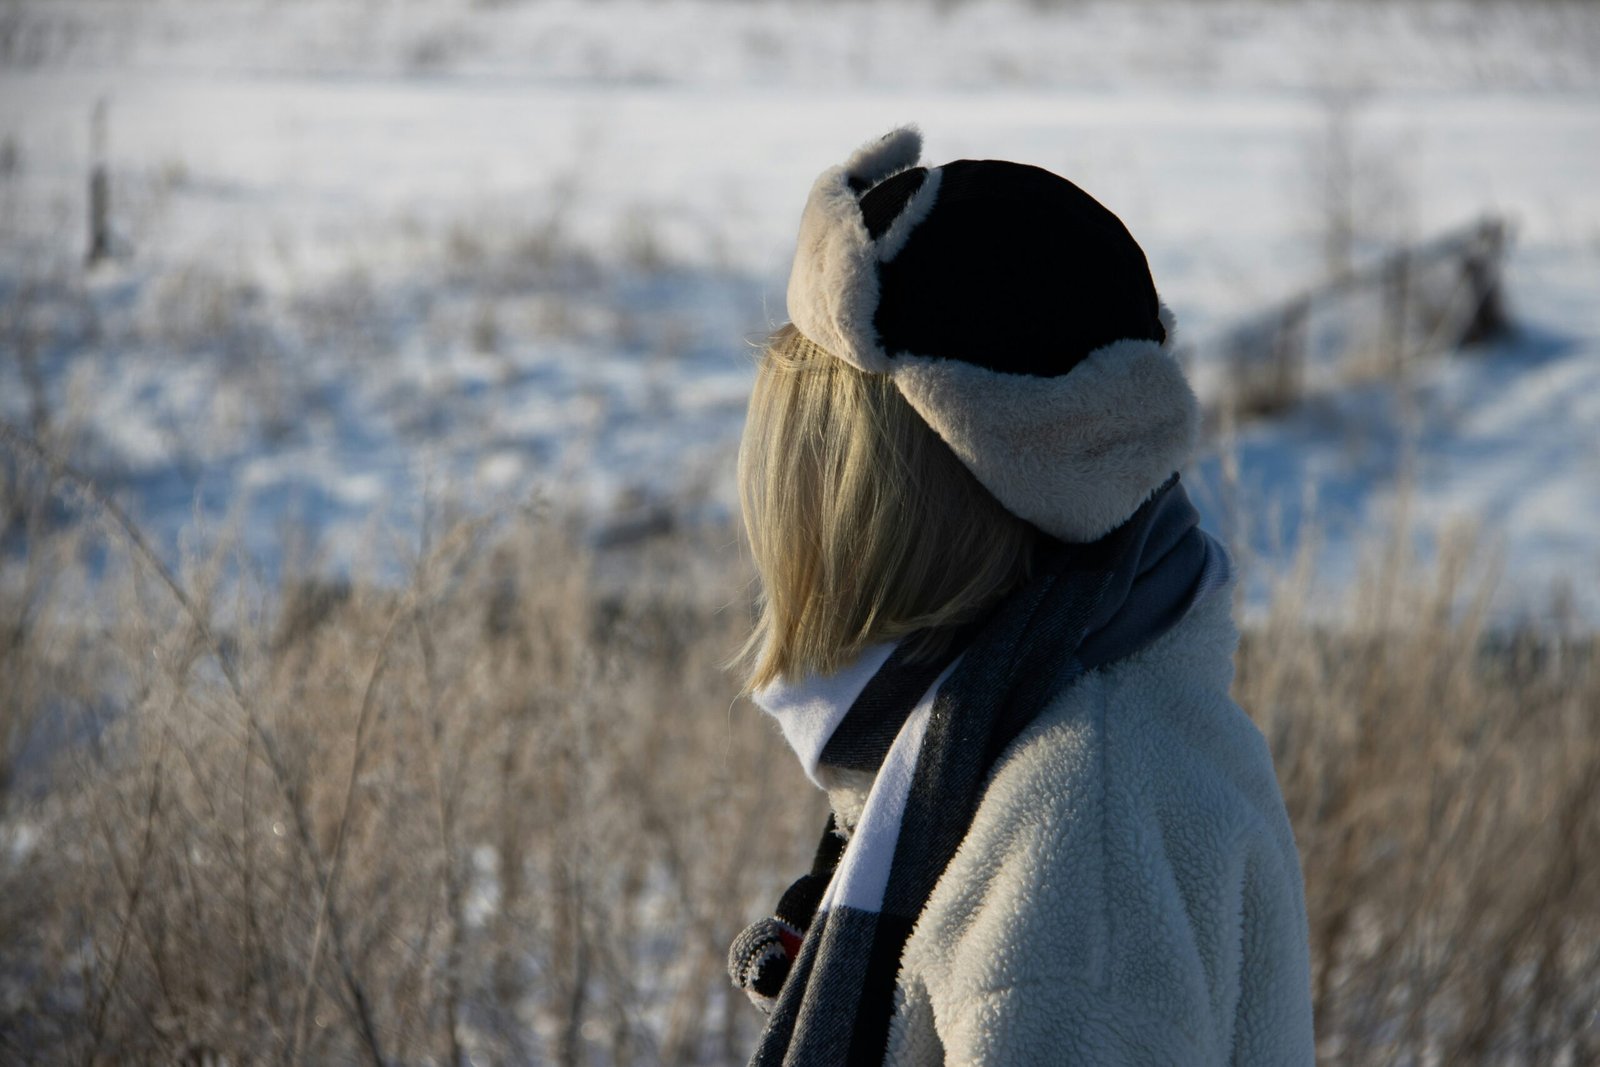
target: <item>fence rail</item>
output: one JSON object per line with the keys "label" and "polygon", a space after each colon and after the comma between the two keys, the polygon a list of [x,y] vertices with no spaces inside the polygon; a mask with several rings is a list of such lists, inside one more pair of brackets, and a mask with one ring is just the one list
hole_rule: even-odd
{"label": "fence rail", "polygon": [[1223,336],[1218,352],[1225,365],[1225,385],[1213,407],[1225,409],[1235,420],[1265,417],[1292,408],[1310,394],[1371,377],[1405,378],[1416,358],[1492,339],[1507,327],[1500,272],[1510,233],[1504,220],[1488,216],[1468,226],[1392,252],[1373,263],[1303,291],[1240,324]]}

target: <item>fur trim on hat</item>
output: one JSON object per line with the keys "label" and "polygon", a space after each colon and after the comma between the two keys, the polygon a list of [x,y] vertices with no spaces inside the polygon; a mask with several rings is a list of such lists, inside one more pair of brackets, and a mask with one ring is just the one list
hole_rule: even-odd
{"label": "fur trim on hat", "polygon": [[863,145],[847,159],[842,168],[858,192],[863,192],[897,174],[918,164],[922,147],[922,135],[916,126],[907,124]]}
{"label": "fur trim on hat", "polygon": [[[1121,340],[1096,350],[1066,374],[1052,378],[1007,374],[958,360],[903,356],[894,358],[893,380],[906,398],[988,490],[1011,512],[1068,543],[1094,541],[1127,519],[1173,473],[1186,463],[1198,437],[1199,404],[1172,354],[1170,325],[1167,346],[1144,340]],[[1172,321],[1163,305],[1163,322]]]}
{"label": "fur trim on hat", "polygon": [[942,168],[933,168],[928,170],[922,184],[908,200],[887,230],[877,239],[876,252],[879,263],[890,263],[901,252],[914,229],[924,221],[932,210],[937,198],[943,175]]}
{"label": "fur trim on hat", "polygon": [[885,248],[897,252],[915,224],[931,210],[938,182],[931,174],[879,243],[871,240],[860,209],[860,193],[917,164],[921,149],[921,134],[911,125],[893,131],[857,150],[844,164],[827,169],[814,183],[802,216],[797,250],[787,292],[788,315],[803,334],[825,349],[868,373],[888,373],[891,364],[878,339],[874,319],[880,295],[877,267]]}
{"label": "fur trim on hat", "polygon": [[1171,352],[1174,329],[1170,310],[1159,307],[1166,342],[1129,338],[1102,346],[1054,377],[1006,373],[964,359],[886,353],[875,324],[881,297],[879,266],[894,261],[937,204],[944,172],[933,167],[875,242],[862,214],[861,197],[878,184],[919,164],[921,134],[909,125],[869,143],[816,179],[802,216],[798,245],[786,295],[790,318],[801,333],[831,354],[869,373],[890,375],[912,405],[1004,507],[1053,536],[1069,542],[1094,541],[1124,521],[1189,458],[1198,434],[1198,404]]}

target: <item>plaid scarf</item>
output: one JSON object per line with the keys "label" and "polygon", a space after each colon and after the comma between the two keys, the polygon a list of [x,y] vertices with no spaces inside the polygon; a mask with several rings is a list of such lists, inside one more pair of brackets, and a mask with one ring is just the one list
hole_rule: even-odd
{"label": "plaid scarf", "polygon": [[905,652],[912,642],[869,649],[855,664],[831,678],[771,686],[755,697],[777,719],[814,781],[821,766],[877,772],[860,819],[846,844],[830,817],[812,868],[782,896],[775,916],[748,927],[731,946],[729,965],[733,981],[770,1012],[751,1065],[877,1065],[885,1055],[901,955],[918,915],[972,822],[991,769],[1004,750],[1047,705],[1086,672],[1130,656],[1170,630],[1204,594],[1227,582],[1229,566],[1222,546],[1198,528],[1198,517],[1174,475],[1126,522],[1094,543],[1051,546],[1033,577],[981,621],[968,627],[942,660],[918,662]]}

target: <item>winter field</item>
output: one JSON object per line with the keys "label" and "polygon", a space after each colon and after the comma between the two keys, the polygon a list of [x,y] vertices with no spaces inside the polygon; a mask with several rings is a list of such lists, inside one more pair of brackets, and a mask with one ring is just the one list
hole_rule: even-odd
{"label": "winter field", "polygon": [[[732,461],[758,340],[777,324],[799,206],[815,173],[896,123],[919,122],[932,160],[1010,156],[1063,172],[1119,213],[1142,243],[1214,422],[1190,490],[1245,567],[1238,693],[1272,742],[1307,869],[1321,1051],[1327,1063],[1600,1063],[1600,192],[1600,9],[1584,4],[789,2],[684,0],[36,2],[0,7],[0,1059],[28,1062],[721,1063],[741,1060],[757,1020],[721,977],[724,946],[803,866],[822,811],[791,759],[722,669],[748,619],[749,579],[733,520]],[[1324,367],[1305,401],[1262,420],[1230,417],[1224,343],[1238,324],[1348,267],[1488,215],[1512,227],[1503,281],[1511,329],[1481,346],[1419,356],[1401,377]],[[102,162],[110,190],[110,255],[88,267],[90,174]]]}

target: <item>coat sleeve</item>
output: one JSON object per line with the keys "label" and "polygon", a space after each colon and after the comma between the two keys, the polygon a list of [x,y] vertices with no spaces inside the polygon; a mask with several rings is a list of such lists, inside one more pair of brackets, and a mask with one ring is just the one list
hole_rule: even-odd
{"label": "coat sleeve", "polygon": [[[996,774],[962,847],[928,902],[904,956],[888,1061],[907,1064],[1302,1064],[1313,1059],[1306,980],[1304,915],[1297,860],[1287,870],[1273,854],[1281,849],[1234,787],[1203,766],[1165,768],[1165,784],[1141,774],[1119,774],[1094,720],[1057,723],[1012,754]],[[1158,752],[1133,752],[1133,761],[1158,759]]]}

